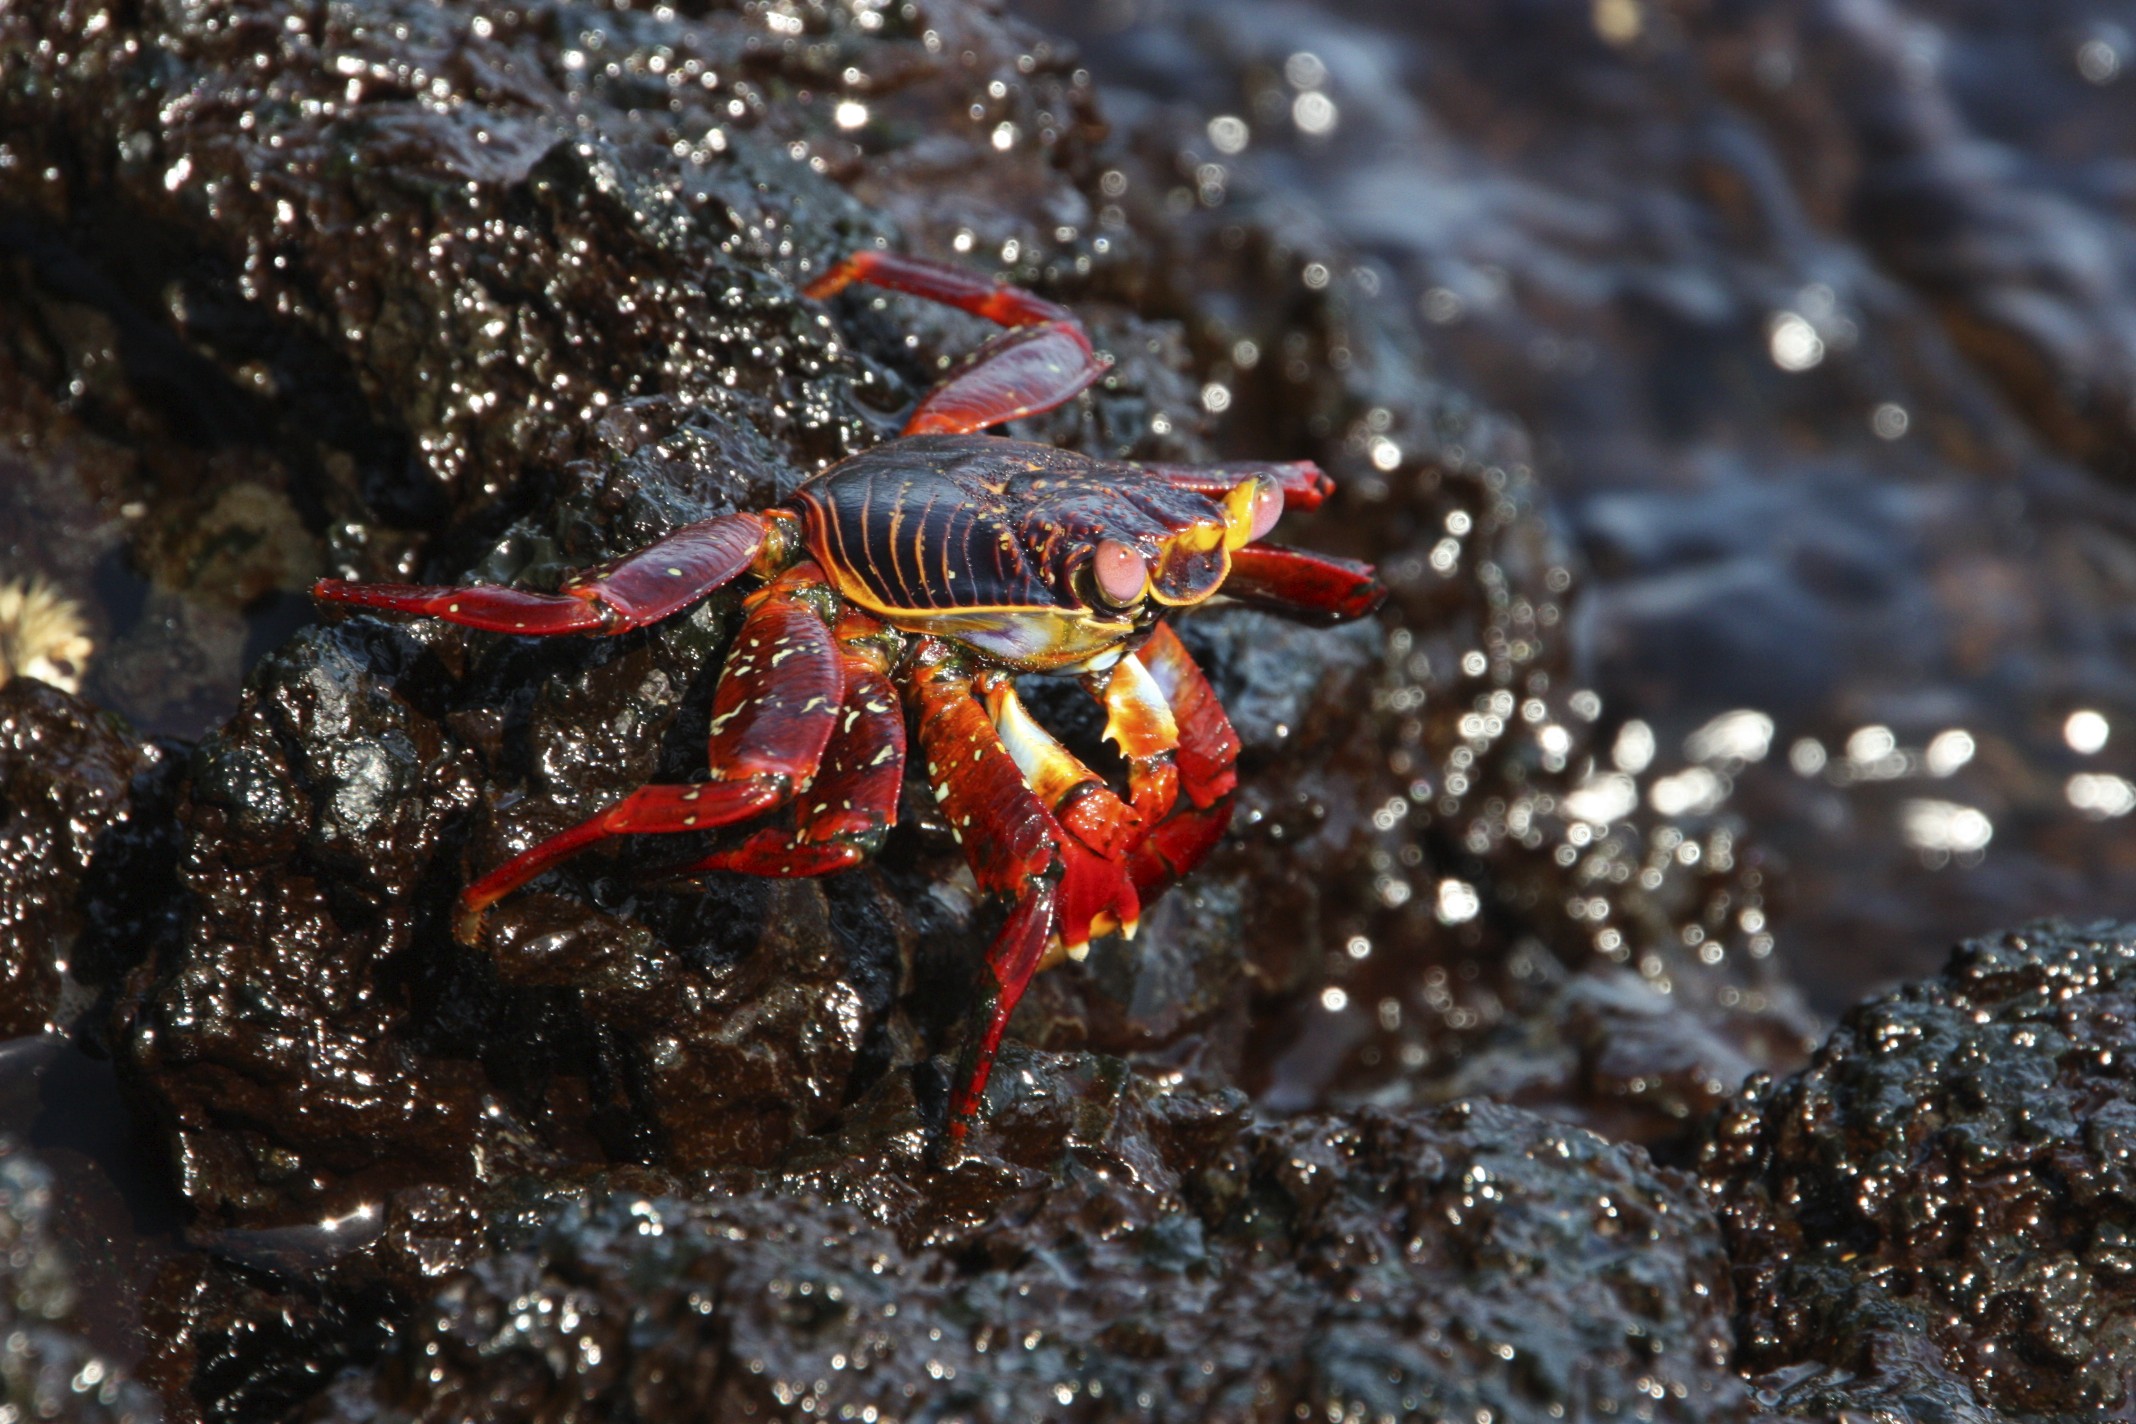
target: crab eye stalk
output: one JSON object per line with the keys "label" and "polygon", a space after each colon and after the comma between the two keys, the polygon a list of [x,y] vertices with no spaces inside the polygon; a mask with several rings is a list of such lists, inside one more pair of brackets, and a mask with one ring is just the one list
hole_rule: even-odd
{"label": "crab eye stalk", "polygon": [[1149,579],[1149,564],[1135,549],[1123,543],[1111,539],[1099,541],[1092,562],[1092,578],[1098,594],[1109,604],[1123,609],[1142,599]]}

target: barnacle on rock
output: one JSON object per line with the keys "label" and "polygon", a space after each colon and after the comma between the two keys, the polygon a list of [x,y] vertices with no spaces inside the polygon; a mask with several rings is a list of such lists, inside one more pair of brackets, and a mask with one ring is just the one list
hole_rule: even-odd
{"label": "barnacle on rock", "polygon": [[0,687],[19,675],[37,679],[73,693],[80,692],[81,679],[94,648],[78,605],[44,580],[34,578],[0,584]]}

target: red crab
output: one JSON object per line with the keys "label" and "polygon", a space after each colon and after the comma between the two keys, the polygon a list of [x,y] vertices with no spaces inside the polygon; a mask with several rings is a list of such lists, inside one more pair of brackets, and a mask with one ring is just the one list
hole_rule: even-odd
{"label": "red crab", "polygon": [[[1162,618],[1218,594],[1326,622],[1367,615],[1385,593],[1369,566],[1260,543],[1286,508],[1316,508],[1333,485],[1313,464],[1129,465],[976,432],[1064,404],[1105,372],[1074,315],[1032,294],[943,265],[871,251],[851,257],[806,290],[820,300],[858,281],[942,302],[1007,326],[921,401],[898,439],[833,465],[772,510],[715,516],[566,582],[559,592],[319,581],[315,599],[525,635],[616,634],[666,618],[745,574],[758,582],[715,691],[707,780],[646,786],[583,823],[526,850],[464,890],[459,928],[471,940],[487,907],[586,846],[614,835],[711,831],[789,808],[791,815],[682,868],[776,876],[822,875],[854,867],[877,847],[897,817],[908,742],[897,687],[912,708],[929,784],[981,887],[1011,905],[986,958],[987,1015],[951,1104],[949,1136],[958,1141],[978,1106],[1003,1029],[1032,974],[1065,958],[1082,959],[1092,935],[1133,931],[1142,906],[1203,859],[1227,827],[1238,740],[1209,685]],[[1075,674],[1102,705],[1127,769],[1125,800],[1042,729],[1017,699],[1017,673]]]}

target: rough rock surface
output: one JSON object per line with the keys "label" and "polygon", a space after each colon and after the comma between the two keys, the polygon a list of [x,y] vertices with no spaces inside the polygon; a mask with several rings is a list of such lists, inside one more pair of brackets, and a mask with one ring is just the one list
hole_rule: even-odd
{"label": "rough rock surface", "polygon": [[1722,1119],[1705,1168],[1737,1260],[1743,1366],[1763,1372],[1792,1413],[1876,1408],[1967,1417],[2099,1417],[2128,1411],[2136,1378],[2136,1176],[2136,1093],[2131,1093],[2131,1049],[2136,1046],[2136,928],[2044,924],[1962,946],[1943,974],[1854,1009],[1802,1073],[1755,1083]]}
{"label": "rough rock surface", "polygon": [[[1653,1170],[1641,1153],[1503,1106],[1252,1125],[1240,1100],[1126,1090],[1092,1102],[1047,1098],[1044,1078],[998,1133],[1019,1163],[974,1159],[946,1177],[892,1160],[889,1185],[837,1166],[823,1179],[739,1181],[694,1202],[602,1187],[552,1207],[537,1234],[446,1282],[372,1380],[347,1382],[315,1419],[654,1420],[805,1416],[891,1420],[1437,1418],[1682,1420],[1740,1417],[1748,1392],[1728,1369],[1725,1269],[1710,1215],[1687,1179]],[[930,1198],[904,1220],[932,1222],[924,1241],[872,1219],[864,1208],[902,1190]],[[976,1177],[1019,1206],[966,1230],[951,1226]],[[825,1184],[872,1198],[855,1206],[787,1192]]]}
{"label": "rough rock surface", "polygon": [[[859,297],[820,312],[795,296],[802,277],[892,227],[921,251],[984,250],[1077,303],[1119,363],[1103,390],[1033,431],[1100,451],[1189,457],[1207,449],[1171,316],[1203,340],[1264,346],[1268,428],[1238,433],[1349,472],[1384,515],[1346,542],[1388,562],[1409,623],[1390,676],[1370,635],[1284,635],[1284,646],[1337,674],[1298,683],[1248,614],[1191,631],[1238,710],[1256,777],[1240,844],[1194,888],[1249,929],[1243,962],[1183,896],[1153,949],[1110,972],[1048,986],[1054,1020],[1224,1081],[1246,1073],[1245,1035],[1269,1024],[1301,1045],[1261,1087],[1292,1100],[1342,1094],[1353,1048],[1369,1091],[1416,1050],[1451,1065],[1466,1033],[1549,1007],[1556,977],[1507,978],[1510,943],[1539,936],[1548,961],[1620,963],[1712,1010],[1679,921],[1704,919],[1699,942],[1729,940],[1757,881],[1713,854],[1719,894],[1645,917],[1638,885],[1613,938],[1567,923],[1552,853],[1567,828],[1535,781],[1541,727],[1571,721],[1559,628],[1567,576],[1526,497],[1518,437],[1434,384],[1337,255],[1314,233],[1182,224],[1156,249],[1157,218],[1106,217],[1088,80],[1035,36],[967,7],[649,14],[572,5],[285,14],[236,4],[108,24],[81,6],[13,16],[6,101],[24,120],[10,196],[30,226],[80,244],[126,293],[152,290],[197,357],[271,395],[279,423],[246,432],[280,452],[333,567],[540,582],[709,512],[777,497],[814,468],[886,433],[939,354],[969,349],[973,323]],[[970,963],[990,927],[925,814],[876,868],[822,887],[734,884],[672,895],[647,880],[674,853],[639,845],[586,861],[501,908],[479,953],[445,934],[450,893],[473,873],[651,777],[691,775],[730,599],[618,641],[543,645],[358,619],[300,637],[259,666],[239,714],[191,763],[184,941],[135,974],[119,1034],[129,1077],[171,1135],[188,1199],[217,1227],[341,1214],[411,1180],[457,1185],[533,1165],[653,1159],[683,1169],[772,1160],[893,1063],[910,1063],[956,1030]],[[1420,955],[1461,986],[1444,1006],[1364,992],[1332,1028],[1295,1006],[1370,942],[1389,944],[1373,971],[1411,985]],[[1441,859],[1506,882],[1507,926],[1445,931],[1412,883]],[[1651,1138],[1682,1132],[1682,1104],[1624,1105],[1604,1076],[1570,1075],[1536,1094],[1577,1113],[1592,1098]],[[1375,433],[1405,442],[1399,485],[1363,472]],[[1445,825],[1426,850],[1399,820],[1413,802]],[[1615,839],[1582,858],[1589,877],[1642,852]],[[983,195],[958,187],[952,152],[986,168]],[[1167,292],[1152,277],[1193,263],[1206,280]],[[1726,1055],[1689,1068],[1700,1085],[1740,1066]],[[1410,1039],[1435,1017],[1453,1032],[1427,1051]],[[1451,562],[1416,553],[1461,528]]]}
{"label": "rough rock surface", "polygon": [[165,889],[176,835],[169,819],[170,756],[165,748],[137,743],[111,717],[44,683],[21,678],[0,688],[0,1039],[32,1034],[72,1021],[87,1002],[81,985],[103,983],[169,932],[172,911]]}

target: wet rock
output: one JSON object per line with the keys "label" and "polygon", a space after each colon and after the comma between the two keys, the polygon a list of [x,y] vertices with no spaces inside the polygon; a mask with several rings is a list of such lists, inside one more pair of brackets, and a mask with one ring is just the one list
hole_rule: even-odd
{"label": "wet rock", "polygon": [[172,758],[167,748],[135,742],[113,719],[50,685],[26,677],[0,687],[0,1039],[70,1027],[92,997],[83,986],[103,983],[143,955],[171,928],[173,883],[168,873],[176,839],[168,819]]}
{"label": "wet rock", "polygon": [[[1042,1071],[1040,1092],[990,1135],[1018,1159],[1053,1159],[1056,1179],[1018,1209],[918,1242],[835,1197],[887,1195],[871,1163],[829,1167],[798,1200],[769,1178],[692,1202],[599,1190],[545,1220],[527,1241],[448,1280],[373,1381],[347,1380],[311,1418],[328,1419],[797,1418],[807,1416],[1146,1419],[1471,1416],[1480,1409],[1506,1420],[1741,1417],[1747,1393],[1727,1368],[1725,1269],[1711,1219],[1685,1180],[1653,1171],[1638,1153],[1503,1107],[1251,1126],[1233,1101],[1159,1096]],[[1009,1163],[983,1158],[931,1177],[908,1159],[889,1168],[909,1189],[942,1196],[928,1216],[952,1219],[961,1180],[1021,1184]]]}
{"label": "wet rock", "polygon": [[407,1181],[463,1183],[544,1163],[663,1156],[687,1165],[762,1159],[836,1110],[881,996],[849,962],[851,923],[871,924],[864,889],[728,881],[705,892],[661,892],[648,874],[675,857],[658,845],[636,847],[618,876],[593,859],[577,883],[590,902],[537,892],[500,909],[481,952],[452,940],[451,905],[472,854],[503,859],[471,834],[486,764],[556,766],[550,791],[571,800],[527,804],[542,835],[653,775],[677,713],[677,690],[702,683],[721,620],[708,612],[676,636],[578,648],[576,677],[538,689],[525,681],[525,649],[491,647],[468,687],[451,678],[423,633],[360,620],[308,635],[262,664],[241,715],[194,756],[186,815],[195,835],[182,872],[197,906],[179,950],[136,976],[124,1061],[174,1135],[187,1196],[218,1226],[344,1215]]}
{"label": "wet rock", "polygon": [[72,1319],[80,1303],[71,1263],[52,1232],[53,1181],[46,1169],[11,1140],[0,1138],[0,1342],[0,1412],[17,1419],[58,1421],[62,1424],[148,1424],[163,1417],[150,1393],[73,1332]]}
{"label": "wet rock", "polygon": [[1741,1359],[1796,1410],[1953,1407],[1957,1416],[2066,1417],[2127,1409],[2136,1368],[2136,1303],[2127,1251],[2136,1234],[2129,1161],[2135,1120],[2127,1064],[2136,988],[2136,937],[2127,926],[2046,924],[1962,945],[1943,974],[1852,1011],[1801,1074],[1757,1080],[1723,1117],[1703,1170],[1720,1203],[1739,1277]]}

